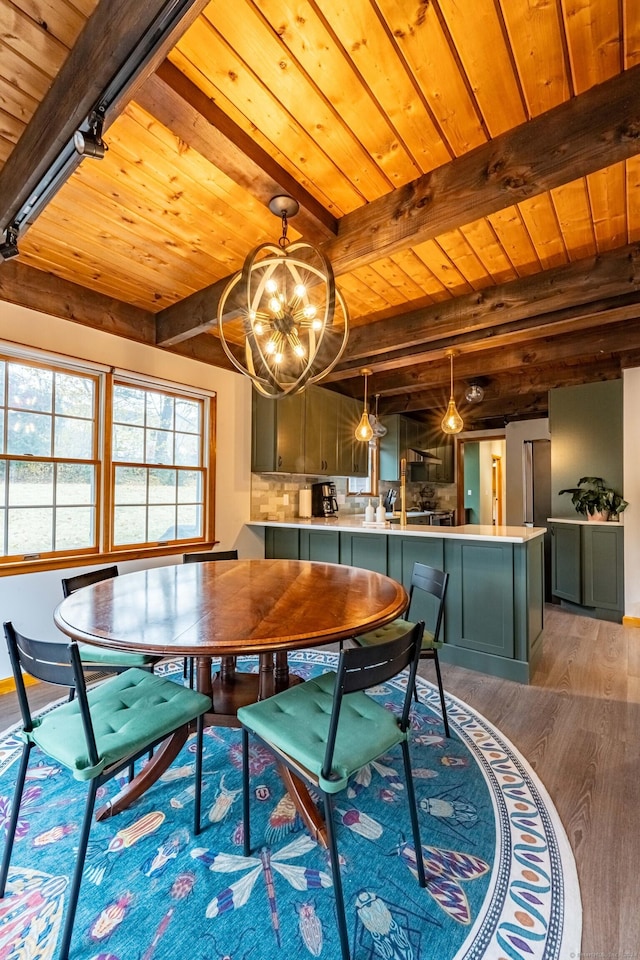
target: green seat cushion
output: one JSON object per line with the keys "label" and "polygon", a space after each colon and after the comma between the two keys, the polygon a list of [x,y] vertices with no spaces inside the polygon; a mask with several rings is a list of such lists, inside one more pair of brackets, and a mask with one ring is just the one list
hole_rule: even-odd
{"label": "green seat cushion", "polygon": [[93,664],[104,667],[113,666],[139,667],[154,664],[159,658],[150,655],[118,651],[114,649],[88,645],[78,645],[82,663]]}
{"label": "green seat cushion", "polygon": [[[355,639],[358,644],[362,646],[370,646],[379,643],[390,641],[412,629],[416,625],[404,619],[398,618],[390,623],[377,629],[358,636]],[[424,651],[439,649],[442,645],[441,641],[435,642],[433,634],[425,629],[423,634],[422,649]]]}
{"label": "green seat cushion", "polygon": [[49,756],[71,770],[76,780],[89,780],[99,775],[104,768],[141,750],[147,745],[162,738],[211,708],[211,698],[178,684],[137,668],[133,668],[99,684],[87,693],[100,763],[93,767],[90,763],[78,699],[67,702],[35,721],[33,731],[26,735]]}
{"label": "green seat cushion", "polygon": [[328,793],[336,793],[345,788],[349,777],[363,766],[403,740],[404,736],[394,715],[363,692],[350,693],[343,697],[332,768],[331,779],[326,779],[321,776],[333,703],[333,696],[336,674],[332,671],[288,689],[274,696],[239,709],[238,718],[243,725],[296,761],[313,774],[321,788]]}

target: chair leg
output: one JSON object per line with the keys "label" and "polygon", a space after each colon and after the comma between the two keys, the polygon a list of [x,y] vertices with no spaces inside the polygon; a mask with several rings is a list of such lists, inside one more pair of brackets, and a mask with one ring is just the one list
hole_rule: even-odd
{"label": "chair leg", "polygon": [[86,804],[84,818],[78,843],[75,867],[70,891],[69,900],[59,955],[59,960],[68,960],[69,950],[84,866],[89,835],[98,786],[97,778],[90,782]]}
{"label": "chair leg", "polygon": [[446,709],[444,693],[438,654],[437,650],[434,650],[434,660],[440,697],[442,713],[446,737],[450,738],[450,733]]}
{"label": "chair leg", "polygon": [[0,869],[0,898],[4,897],[10,862],[18,820],[20,807],[28,765],[30,753],[32,747],[31,743],[24,743],[15,786],[10,818],[6,833],[6,839],[2,862]]}
{"label": "chair leg", "polygon": [[201,801],[202,779],[203,728],[204,728],[204,718],[202,714],[197,719],[197,743],[196,754],[195,775],[196,779],[195,784],[194,827],[194,834],[199,835],[201,831]]}
{"label": "chair leg", "polygon": [[426,883],[418,818],[416,800],[409,751],[408,742],[404,739],[402,746],[407,794],[407,798],[409,805],[416,858],[416,864],[419,883],[421,887],[425,887]]}
{"label": "chair leg", "polygon": [[250,856],[251,849],[250,836],[250,808],[249,785],[249,737],[247,729],[243,727],[242,732],[242,760],[243,764],[242,771],[243,801],[243,829],[244,857]]}
{"label": "chair leg", "polygon": [[325,818],[333,881],[338,927],[343,960],[350,960],[350,955],[348,935],[339,859],[335,836],[335,827],[333,817],[333,805],[329,794],[323,793]]}

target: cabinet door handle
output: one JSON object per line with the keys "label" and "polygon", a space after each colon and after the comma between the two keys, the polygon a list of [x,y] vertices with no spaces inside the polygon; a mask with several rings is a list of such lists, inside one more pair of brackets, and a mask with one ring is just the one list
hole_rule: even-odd
{"label": "cabinet door handle", "polygon": [[278,458],[278,467],[282,466],[282,458],[280,455]]}

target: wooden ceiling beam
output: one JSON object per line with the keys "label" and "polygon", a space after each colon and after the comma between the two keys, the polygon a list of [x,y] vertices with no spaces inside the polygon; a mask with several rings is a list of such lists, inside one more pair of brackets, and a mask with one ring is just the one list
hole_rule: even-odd
{"label": "wooden ceiling beam", "polygon": [[[172,12],[173,3],[169,0],[147,0],[143,3],[133,3],[129,0],[100,0],[31,120],[0,172],[0,230],[13,221],[19,212],[33,197],[46,174],[52,168],[112,81],[131,56],[139,41],[165,11]],[[105,129],[134,94],[137,87],[158,65],[206,5],[207,0],[181,0],[183,9],[178,22],[171,20],[172,25],[157,41],[152,54],[111,105],[105,117]]]}
{"label": "wooden ceiling beam", "polygon": [[[461,226],[640,153],[640,98],[636,95],[640,82],[640,63],[626,71],[419,178],[350,213],[340,219],[337,237],[322,246],[337,276]],[[181,331],[181,338],[203,332],[202,326],[177,304],[171,320]],[[347,356],[356,357],[366,325],[353,331]],[[170,342],[174,334],[166,323],[163,336]],[[469,299],[462,297],[450,302],[450,310],[457,310],[452,304]],[[209,317],[216,314],[217,303],[208,310]],[[481,305],[491,294],[479,294]],[[501,308],[496,298],[494,309]]]}
{"label": "wooden ceiling beam", "polygon": [[155,319],[153,314],[139,308],[111,298],[87,288],[10,259],[0,266],[0,300],[12,303],[149,345],[155,345]]}
{"label": "wooden ceiling beam", "polygon": [[338,229],[337,219],[233,121],[201,90],[169,61],[165,61],[137,92],[136,101],[148,112],[181,139],[267,207],[273,196],[287,194],[298,201],[300,208],[293,225],[307,240],[316,244],[336,236]]}
{"label": "wooden ceiling beam", "polygon": [[605,253],[517,280],[504,283],[439,303],[427,308],[355,328],[351,332],[345,355],[338,368],[341,372],[388,351],[398,355],[400,351],[442,341],[448,346],[455,335],[476,333],[509,322],[533,319],[557,311],[577,309],[582,305],[624,295],[640,295],[640,244],[631,244]]}
{"label": "wooden ceiling beam", "polygon": [[338,238],[328,244],[325,249],[337,276],[468,223],[640,153],[640,64],[569,100],[353,212],[345,215],[340,222]]}

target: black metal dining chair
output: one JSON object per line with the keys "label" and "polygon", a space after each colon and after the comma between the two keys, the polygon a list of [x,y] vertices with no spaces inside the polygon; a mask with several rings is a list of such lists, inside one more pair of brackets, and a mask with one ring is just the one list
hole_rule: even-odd
{"label": "black metal dining chair", "polygon": [[[99,647],[87,644],[78,644],[79,651],[81,660],[86,671],[99,671],[111,673],[117,673],[135,667],[152,671],[154,666],[161,658],[153,655],[130,653],[104,647]],[[70,577],[61,579],[63,595],[66,598],[80,589],[118,576],[118,569],[116,565],[104,568],[93,569],[85,573]]]}
{"label": "black metal dining chair", "polygon": [[[449,574],[428,565],[416,562],[413,566],[406,619],[399,618],[384,626],[354,638],[355,642],[361,646],[367,646],[388,641],[398,634],[408,629],[417,618],[423,618],[432,629],[425,629],[422,643],[421,658],[433,660],[435,667],[444,727],[446,736],[450,738],[450,732],[446,708],[438,651],[443,646],[439,639],[443,615]],[[414,685],[414,697],[418,701],[417,685]]]}
{"label": "black metal dining chair", "polygon": [[[249,735],[254,736],[297,776],[308,782],[323,798],[342,957],[346,960],[350,957],[343,891],[333,816],[333,797],[346,788],[352,775],[399,744],[402,748],[406,785],[414,843],[417,875],[422,888],[426,884],[408,743],[409,715],[424,626],[420,621],[399,633],[391,641],[359,648],[342,649],[338,669],[289,688],[264,700],[239,708],[237,716],[242,725],[244,855],[250,856]],[[406,668],[409,674],[401,710],[397,716],[389,706],[376,701],[364,691],[392,678]]]}
{"label": "black metal dining chair", "polygon": [[[203,716],[211,707],[211,698],[136,667],[109,678],[87,691],[83,665],[77,643],[51,642],[31,639],[19,633],[9,621],[4,627],[22,720],[23,745],[0,870],[0,898],[4,897],[20,807],[31,751],[34,747],[71,772],[75,779],[88,784],[84,816],[76,846],[77,851],[59,954],[60,960],[67,960],[68,956],[96,796],[100,786],[128,767],[171,734],[184,728],[185,737],[191,723],[197,721],[197,745],[195,771],[194,834],[200,833],[202,763]],[[34,719],[31,712],[23,672],[45,682],[76,688],[76,697],[57,706]]]}
{"label": "black metal dining chair", "polygon": [[[189,553],[183,555],[183,564],[226,560],[238,560],[238,553],[237,549],[223,551],[212,551]],[[183,665],[183,678],[189,678],[189,687],[193,688],[194,674],[194,662],[192,657],[190,658],[185,657]]]}

